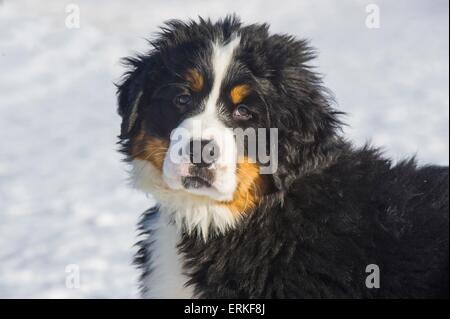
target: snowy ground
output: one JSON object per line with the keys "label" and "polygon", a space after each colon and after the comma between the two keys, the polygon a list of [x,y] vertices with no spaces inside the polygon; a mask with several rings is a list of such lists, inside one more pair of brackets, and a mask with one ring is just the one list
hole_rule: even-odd
{"label": "snowy ground", "polygon": [[[370,138],[375,145],[385,145],[387,154],[397,159],[416,152],[421,161],[448,164],[449,77],[448,0],[429,0],[365,1],[361,0],[221,1],[143,0],[129,1],[93,0],[65,1],[0,0],[0,125],[2,136],[0,144],[0,297],[34,297],[107,298],[136,297],[136,270],[130,265],[135,237],[135,223],[140,213],[151,205],[152,200],[127,187],[125,167],[116,151],[115,138],[119,131],[119,118],[116,114],[114,81],[118,79],[123,70],[118,61],[120,57],[147,49],[146,40],[165,19],[204,16],[217,17],[235,11],[247,22],[269,21],[273,31],[290,33],[311,39],[320,52],[318,64],[325,75],[325,82],[335,93],[341,109],[349,113],[347,134],[359,145]],[[381,29],[369,29],[365,27],[366,4],[377,3],[381,10]],[[70,3],[78,4],[81,11],[81,28],[66,29],[66,5]],[[80,272],[80,288],[66,287],[66,266],[73,264],[78,265]]]}

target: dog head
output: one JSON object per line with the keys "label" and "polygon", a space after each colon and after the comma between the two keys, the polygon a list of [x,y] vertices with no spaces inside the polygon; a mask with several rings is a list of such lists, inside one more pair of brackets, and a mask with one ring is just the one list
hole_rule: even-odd
{"label": "dog head", "polygon": [[[183,22],[173,21],[167,23],[152,44],[152,50],[145,54],[125,60],[130,67],[118,89],[119,113],[122,117],[121,134],[123,149],[133,166],[133,179],[138,187],[149,192],[190,231],[197,229],[205,237],[211,227],[222,232],[235,224],[239,217],[252,211],[265,194],[288,189],[293,180],[319,167],[328,160],[339,124],[320,79],[307,64],[315,56],[305,41],[299,41],[288,35],[270,35],[266,24],[243,25],[236,17],[232,16],[214,23],[209,20]],[[270,152],[271,172],[262,175],[263,160],[258,154]],[[277,129],[274,136],[267,131],[272,128]],[[245,133],[237,137],[238,130]],[[249,139],[249,131],[254,139]]]}

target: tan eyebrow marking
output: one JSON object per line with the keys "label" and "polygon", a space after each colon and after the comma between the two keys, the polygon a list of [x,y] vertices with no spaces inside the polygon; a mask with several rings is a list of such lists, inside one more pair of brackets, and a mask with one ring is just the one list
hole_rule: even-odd
{"label": "tan eyebrow marking", "polygon": [[191,90],[195,92],[199,92],[203,89],[204,83],[204,79],[202,75],[198,70],[194,69],[190,69],[185,73],[185,78],[189,83]]}
{"label": "tan eyebrow marking", "polygon": [[232,89],[230,94],[233,104],[236,104],[241,103],[244,98],[249,94],[251,90],[249,85],[245,84],[241,84],[236,86]]}

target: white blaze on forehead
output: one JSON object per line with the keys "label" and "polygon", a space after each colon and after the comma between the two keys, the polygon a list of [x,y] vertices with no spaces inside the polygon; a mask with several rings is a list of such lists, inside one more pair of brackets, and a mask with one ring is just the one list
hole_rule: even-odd
{"label": "white blaze on forehead", "polygon": [[220,94],[220,89],[223,81],[227,73],[227,71],[232,61],[235,49],[236,49],[240,42],[240,36],[235,36],[225,45],[220,45],[217,43],[213,43],[213,50],[211,62],[212,62],[213,79],[213,85],[210,94],[206,100],[205,109],[205,113],[217,113],[217,104]]}
{"label": "white blaze on forehead", "polygon": [[[220,91],[228,70],[233,60],[234,53],[240,42],[240,36],[233,36],[230,41],[225,44],[220,44],[216,42],[213,42],[211,60],[213,76],[213,84],[210,92],[205,101],[205,107],[202,112],[185,120],[179,127],[188,129],[191,133],[193,139],[215,139],[215,134],[207,133],[208,129],[215,128],[224,135],[225,125],[220,121],[218,116],[220,107],[219,103]],[[198,127],[199,125],[201,129],[194,129],[194,127]],[[221,138],[219,137],[216,140],[218,143]],[[200,124],[195,126],[194,123]]]}

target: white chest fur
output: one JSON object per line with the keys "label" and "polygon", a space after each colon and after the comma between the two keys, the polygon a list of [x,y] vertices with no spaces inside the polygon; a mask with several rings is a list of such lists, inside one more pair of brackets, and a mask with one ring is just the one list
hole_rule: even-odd
{"label": "white chest fur", "polygon": [[158,214],[157,218],[149,226],[152,232],[147,242],[148,248],[151,253],[151,257],[150,264],[145,266],[150,268],[151,272],[145,278],[143,282],[144,292],[143,298],[162,298],[160,299],[172,298],[176,299],[183,298],[193,298],[193,291],[192,287],[184,287],[188,279],[182,272],[182,257],[178,252],[177,245],[179,238],[178,232],[176,226],[170,222],[166,214]]}
{"label": "white chest fur", "polygon": [[145,249],[151,253],[149,264],[142,265],[148,274],[141,283],[144,292],[143,296],[147,298],[193,298],[193,287],[184,287],[188,279],[182,272],[182,256],[178,253],[177,244],[179,240],[179,229],[184,229],[189,233],[197,231],[199,240],[207,240],[211,235],[222,234],[234,227],[239,217],[234,214],[225,206],[219,205],[214,201],[205,197],[195,196],[181,190],[176,191],[168,188],[162,180],[161,172],[148,162],[140,160],[133,160],[132,179],[136,187],[154,196],[160,206],[159,213],[145,226],[145,230],[150,230],[151,234],[145,244]]}

